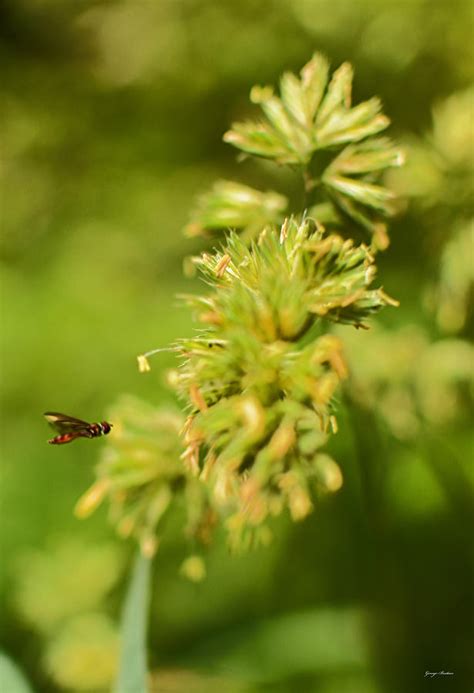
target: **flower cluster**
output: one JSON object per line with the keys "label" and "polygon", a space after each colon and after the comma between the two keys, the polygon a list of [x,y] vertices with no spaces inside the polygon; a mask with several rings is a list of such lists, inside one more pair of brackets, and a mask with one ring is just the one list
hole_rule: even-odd
{"label": "flower cluster", "polygon": [[76,514],[80,517],[87,517],[107,498],[110,504],[110,519],[121,537],[133,536],[139,541],[143,554],[152,556],[158,547],[158,525],[178,495],[184,494],[188,513],[187,533],[206,541],[213,514],[207,511],[205,488],[187,473],[180,460],[180,456],[183,450],[180,435],[185,419],[177,410],[157,409],[133,397],[123,397],[110,412],[110,417],[114,422],[114,429],[97,470],[97,480],[76,504]]}
{"label": "flower cluster", "polygon": [[285,220],[279,235],[272,230],[264,231],[258,240],[249,246],[233,233],[222,250],[196,258],[195,262],[212,291],[208,295],[184,297],[194,310],[202,328],[197,337],[179,341],[175,347],[181,356],[181,367],[172,374],[171,381],[190,409],[185,428],[186,449],[183,456],[188,468],[210,488],[212,501],[226,516],[232,546],[245,546],[255,538],[264,540],[269,536],[264,520],[288,507],[294,520],[303,518],[311,511],[314,489],[336,490],[342,482],[340,469],[322,450],[330,430],[335,430],[334,401],[338,385],[347,375],[340,339],[320,332],[325,320],[363,326],[365,318],[383,306],[394,302],[379,289],[369,288],[375,273],[373,257],[364,245],[358,247],[336,235],[328,234],[309,217],[298,224],[295,220]]}
{"label": "flower cluster", "polygon": [[[391,122],[381,111],[381,102],[376,96],[353,107],[351,98],[353,71],[348,62],[341,65],[329,80],[329,64],[325,57],[318,53],[301,69],[300,78],[291,73],[285,73],[280,82],[280,98],[271,87],[253,87],[250,100],[261,107],[264,118],[233,124],[223,140],[248,154],[300,169],[304,177],[306,194],[305,205],[311,214],[325,223],[344,229],[350,219],[370,232],[374,249],[385,249],[389,243],[384,219],[394,213],[394,194],[380,183],[386,169],[400,166],[404,159],[403,153],[388,138],[378,136]],[[278,221],[287,204],[285,198],[273,192],[265,193],[221,180],[208,194],[202,196],[186,232],[194,234],[216,229],[243,228],[248,235],[257,236],[266,223]]]}
{"label": "flower cluster", "polygon": [[392,170],[389,176],[389,182],[399,195],[413,199],[422,211],[430,211],[427,219],[433,221],[434,214],[435,225],[449,221],[454,216],[465,220],[473,216],[474,209],[471,191],[474,168],[472,153],[474,145],[474,137],[472,122],[474,88],[470,87],[462,91],[454,93],[437,105],[432,114],[432,129],[420,137],[411,136],[404,145],[407,152],[407,165],[403,172]]}
{"label": "flower cluster", "polygon": [[[346,62],[329,79],[329,65],[324,57],[316,53],[299,75],[285,74],[281,81],[281,98],[269,87],[252,89],[251,100],[262,108],[264,120],[234,124],[223,139],[245,152],[301,171],[305,195],[304,208],[288,216],[289,199],[273,191],[262,192],[242,184],[220,180],[202,197],[185,231],[190,236],[211,234],[224,229],[228,232],[221,248],[188,261],[210,288],[207,294],[182,297],[193,310],[200,328],[192,338],[179,340],[168,349],[176,353],[180,366],[170,373],[169,382],[184,403],[185,414],[160,411],[129,399],[110,414],[115,426],[98,471],[98,480],[77,506],[78,515],[85,516],[107,495],[120,535],[135,535],[148,556],[156,550],[158,522],[182,491],[189,514],[188,533],[206,542],[219,519],[227,528],[230,547],[240,550],[270,540],[269,518],[288,510],[294,521],[308,516],[318,493],[336,491],[342,485],[342,472],[324,449],[329,436],[337,430],[336,405],[338,386],[348,376],[341,339],[330,330],[334,323],[364,328],[369,317],[384,306],[398,304],[379,288],[371,288],[376,273],[374,252],[388,246],[383,218],[390,214],[393,194],[380,183],[385,169],[402,164],[402,153],[379,133],[390,124],[377,97],[353,107],[351,101],[352,69]],[[348,222],[361,225],[371,233],[371,248],[347,238]],[[193,579],[202,579],[204,570],[200,556],[190,556],[181,569]],[[162,348],[137,357],[141,373],[151,370],[147,357]]]}
{"label": "flower cluster", "polygon": [[192,215],[193,221],[186,226],[184,231],[187,236],[198,236],[225,229],[241,230],[244,238],[251,238],[259,234],[263,228],[271,224],[279,225],[283,220],[288,201],[286,197],[273,191],[263,192],[246,185],[226,180],[219,180],[213,186],[211,190],[200,197],[197,205]]}
{"label": "flower cluster", "polygon": [[418,326],[408,325],[403,328],[387,330],[375,329],[362,337],[355,332],[344,335],[344,345],[348,354],[348,359],[351,376],[347,384],[351,398],[361,406],[375,412],[394,437],[408,441],[421,433],[423,426],[429,425],[438,429],[455,423],[460,424],[469,420],[474,392],[474,378],[472,368],[474,349],[470,343],[461,339],[447,338],[431,341],[429,335]]}

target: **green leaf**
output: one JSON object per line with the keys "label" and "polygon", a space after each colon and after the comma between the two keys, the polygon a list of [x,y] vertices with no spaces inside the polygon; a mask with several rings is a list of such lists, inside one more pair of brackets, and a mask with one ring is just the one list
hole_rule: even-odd
{"label": "green leaf", "polygon": [[118,675],[114,691],[116,693],[145,693],[147,688],[146,640],[147,622],[147,616],[149,601],[151,560],[139,553],[135,561],[132,578],[126,598],[122,619],[121,635],[122,639]]}
{"label": "green leaf", "polygon": [[183,666],[212,666],[215,672],[233,672],[246,682],[272,682],[314,672],[326,675],[330,672],[360,672],[370,668],[370,650],[366,626],[367,614],[360,609],[316,609],[293,613],[285,613],[277,617],[254,623],[197,643],[183,656]]}
{"label": "green leaf", "polygon": [[12,661],[12,660],[2,653],[0,653],[0,689],[6,693],[32,693],[32,689],[24,677],[22,673]]}

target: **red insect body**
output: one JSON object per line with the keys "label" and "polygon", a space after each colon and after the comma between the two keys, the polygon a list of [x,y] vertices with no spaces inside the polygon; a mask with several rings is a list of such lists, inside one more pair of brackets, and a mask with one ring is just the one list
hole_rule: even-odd
{"label": "red insect body", "polygon": [[98,423],[89,423],[80,419],[55,412],[48,412],[44,415],[48,422],[59,434],[47,442],[51,444],[66,444],[80,437],[91,438],[97,437],[108,434],[111,430],[112,424],[105,421]]}
{"label": "red insect body", "polygon": [[83,435],[80,433],[75,432],[73,433],[66,433],[55,437],[47,441],[50,444],[64,444],[70,442]]}

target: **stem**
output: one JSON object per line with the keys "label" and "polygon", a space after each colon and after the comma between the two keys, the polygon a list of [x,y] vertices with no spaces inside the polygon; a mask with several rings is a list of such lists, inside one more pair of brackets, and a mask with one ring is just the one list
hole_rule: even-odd
{"label": "stem", "polygon": [[0,652],[0,679],[2,686],[2,690],[9,693],[33,693],[33,690],[26,680],[22,672],[12,660],[7,657],[4,653]]}
{"label": "stem", "polygon": [[304,187],[303,204],[303,209],[307,209],[310,199],[310,194],[314,187],[315,183],[312,177],[308,167],[304,167],[302,172],[303,174]]}
{"label": "stem", "polygon": [[386,470],[386,441],[380,434],[377,420],[373,413],[360,407],[346,394],[345,399],[347,407],[350,413],[349,418],[355,445],[355,451],[359,469],[359,476],[363,501],[368,525],[373,533],[374,537],[379,537],[383,534],[384,524],[384,515],[383,498]]}
{"label": "stem", "polygon": [[132,577],[126,598],[122,616],[121,638],[122,638],[117,680],[114,689],[114,693],[144,693],[148,690],[147,683],[146,641],[147,637],[147,619],[150,594],[150,576],[151,560],[139,552],[135,560]]}
{"label": "stem", "polygon": [[450,510],[457,519],[456,525],[464,537],[464,541],[470,542],[471,531],[474,521],[474,500],[471,485],[463,472],[458,453],[443,436],[432,432],[429,428],[425,427],[421,441],[421,449],[428,463],[444,492],[450,506]]}

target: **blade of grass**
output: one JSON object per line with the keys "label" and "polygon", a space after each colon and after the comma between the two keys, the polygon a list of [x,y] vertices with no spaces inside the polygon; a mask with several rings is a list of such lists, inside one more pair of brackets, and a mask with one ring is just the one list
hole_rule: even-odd
{"label": "blade of grass", "polygon": [[122,639],[118,674],[114,693],[146,693],[147,687],[146,640],[147,623],[150,589],[150,574],[151,560],[145,557],[139,552],[135,560],[132,577],[126,597],[122,618],[121,635]]}
{"label": "blade of grass", "polygon": [[2,653],[0,653],[0,689],[6,693],[32,693],[32,690],[21,672],[11,659]]}

